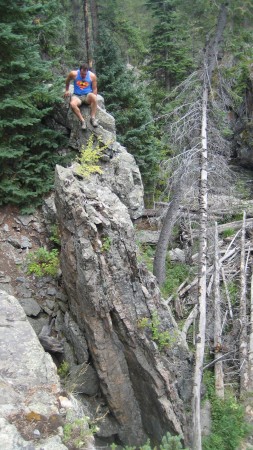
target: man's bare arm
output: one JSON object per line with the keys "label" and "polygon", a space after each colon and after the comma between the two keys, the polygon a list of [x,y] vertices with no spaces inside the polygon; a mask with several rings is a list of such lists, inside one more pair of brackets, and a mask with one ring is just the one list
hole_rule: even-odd
{"label": "man's bare arm", "polygon": [[75,71],[71,71],[68,75],[66,79],[66,85],[64,97],[68,97],[70,95],[69,88],[71,81],[75,79],[76,75],[77,72]]}
{"label": "man's bare arm", "polygon": [[92,84],[92,91],[96,96],[97,94],[97,78],[95,74],[92,74],[91,78]]}

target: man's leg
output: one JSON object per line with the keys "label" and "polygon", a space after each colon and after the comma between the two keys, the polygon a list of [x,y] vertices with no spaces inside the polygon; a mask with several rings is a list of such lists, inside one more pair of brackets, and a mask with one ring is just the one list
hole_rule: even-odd
{"label": "man's leg", "polygon": [[95,119],[97,108],[97,96],[95,94],[91,93],[90,92],[87,96],[87,102],[90,106],[91,110],[91,124],[92,122],[93,126],[97,126],[98,125],[96,119]]}
{"label": "man's leg", "polygon": [[74,113],[83,124],[85,121],[83,117],[79,108],[80,105],[81,107],[81,100],[76,96],[72,96],[71,98],[70,105]]}

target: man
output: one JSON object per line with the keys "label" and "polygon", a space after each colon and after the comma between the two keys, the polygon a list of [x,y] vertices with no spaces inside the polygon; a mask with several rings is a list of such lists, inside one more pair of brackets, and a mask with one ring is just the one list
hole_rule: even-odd
{"label": "man", "polygon": [[73,111],[78,118],[81,122],[81,127],[84,131],[87,127],[85,120],[82,115],[80,110],[80,106],[84,103],[90,105],[91,110],[91,114],[90,121],[93,127],[98,127],[98,122],[95,117],[97,108],[97,78],[95,74],[88,70],[88,64],[82,64],[78,70],[71,71],[67,77],[66,82],[66,88],[65,92],[64,97],[70,96],[69,87],[72,80],[74,83],[74,92],[72,96],[71,95],[70,105]]}

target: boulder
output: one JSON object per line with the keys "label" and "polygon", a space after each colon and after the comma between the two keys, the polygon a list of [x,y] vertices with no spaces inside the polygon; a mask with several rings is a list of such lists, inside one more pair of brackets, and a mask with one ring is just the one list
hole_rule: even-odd
{"label": "boulder", "polygon": [[[101,390],[119,427],[117,438],[125,445],[142,445],[148,437],[157,443],[168,430],[173,434],[183,434],[187,440],[187,423],[185,411],[191,396],[191,369],[190,356],[185,346],[169,309],[163,302],[154,276],[143,267],[138,265],[134,229],[128,207],[130,203],[124,186],[127,182],[128,172],[121,178],[122,182],[117,184],[118,192],[106,172],[112,173],[112,160],[104,164],[104,175],[93,175],[88,178],[83,178],[77,175],[74,164],[72,168],[63,168],[57,165],[55,183],[55,201],[58,222],[61,230],[61,266],[64,284],[72,317],[86,338],[91,359],[98,376]],[[153,340],[151,331],[141,327],[142,319],[150,321],[153,314],[158,314],[160,334],[167,329],[172,338],[171,344],[159,351],[158,343]],[[117,153],[119,160],[118,167],[124,167],[124,160],[128,158],[124,150]]]}
{"label": "boulder", "polygon": [[[67,419],[67,408],[60,408],[60,401],[61,387],[56,367],[50,355],[43,350],[33,329],[28,320],[24,311],[16,298],[1,290],[0,295],[1,308],[0,317],[1,322],[0,333],[0,370],[1,374],[0,393],[0,446],[5,450],[59,450],[68,450],[62,441],[62,426],[67,422],[84,415],[83,409],[76,405],[76,401],[70,397],[68,407],[72,415],[71,419]],[[89,448],[94,449],[92,438],[89,438]]]}

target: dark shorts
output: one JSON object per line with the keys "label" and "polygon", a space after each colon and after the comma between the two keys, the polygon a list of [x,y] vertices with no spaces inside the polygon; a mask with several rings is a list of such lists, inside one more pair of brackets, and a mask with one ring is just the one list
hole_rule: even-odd
{"label": "dark shorts", "polygon": [[87,98],[89,94],[85,95],[80,95],[82,96],[74,94],[73,93],[72,98],[74,97],[78,98],[81,102],[81,104],[86,103],[84,104],[89,104],[87,100]]}

